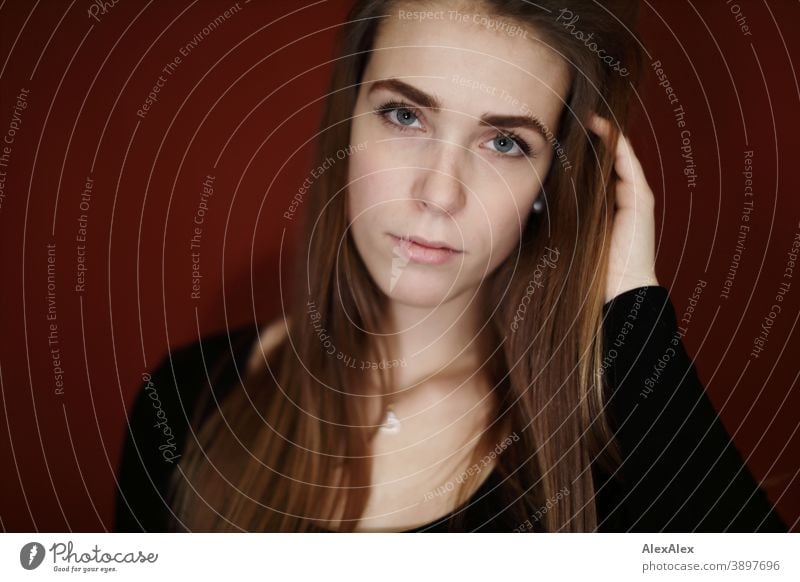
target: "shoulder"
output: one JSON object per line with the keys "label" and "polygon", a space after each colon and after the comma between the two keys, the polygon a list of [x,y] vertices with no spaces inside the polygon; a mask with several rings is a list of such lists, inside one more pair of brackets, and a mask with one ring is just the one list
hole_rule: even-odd
{"label": "shoulder", "polygon": [[247,370],[252,371],[261,367],[266,357],[283,341],[289,337],[289,318],[286,316],[280,316],[268,324],[263,327],[251,352],[247,361]]}
{"label": "shoulder", "polygon": [[258,330],[252,326],[242,326],[210,333],[199,338],[170,347],[167,352],[150,371],[143,374],[141,386],[135,398],[130,418],[138,423],[131,428],[139,428],[143,422],[149,422],[154,412],[162,421],[164,415],[169,412],[173,413],[177,426],[182,426],[190,416],[192,405],[204,388],[223,371],[226,366],[240,365],[243,353],[254,343]]}
{"label": "shoulder", "polygon": [[614,333],[621,333],[625,334],[636,329],[648,335],[655,329],[661,332],[671,331],[677,324],[674,307],[667,288],[659,285],[649,285],[628,290],[616,296],[603,305],[603,325],[607,334]]}
{"label": "shoulder", "polygon": [[148,371],[141,374],[141,382],[131,405],[126,411],[122,451],[117,472],[119,477],[116,503],[115,530],[120,531],[163,531],[168,513],[166,490],[169,477],[182,453],[198,401],[211,384],[214,388],[215,397],[220,397],[234,383],[225,373],[241,364],[242,355],[253,346],[259,330],[251,324],[205,335],[195,340],[181,343],[168,349],[167,353]]}
{"label": "shoulder", "polygon": [[669,301],[669,293],[668,289],[660,285],[648,285],[631,289],[623,292],[617,295],[605,303],[603,307],[604,312],[618,311],[620,308],[629,307],[646,303],[648,306],[661,305]]}

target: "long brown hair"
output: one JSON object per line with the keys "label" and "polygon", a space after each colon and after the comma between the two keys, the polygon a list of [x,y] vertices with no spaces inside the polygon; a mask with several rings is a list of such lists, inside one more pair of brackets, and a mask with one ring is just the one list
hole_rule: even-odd
{"label": "long brown hair", "polygon": [[[484,282],[487,332],[481,361],[490,361],[496,412],[473,449],[473,459],[498,442],[501,419],[521,438],[500,456],[497,466],[513,517],[521,524],[560,492],[567,491],[537,524],[541,531],[594,531],[597,525],[591,462],[612,469],[620,458],[603,410],[602,343],[602,311],[614,191],[613,156],[581,123],[595,111],[626,132],[632,86],[638,81],[642,58],[633,31],[638,5],[628,2],[491,0],[479,3],[488,15],[514,22],[535,34],[567,61],[572,77],[556,140],[570,160],[567,165],[554,158],[542,189],[547,209],[527,222],[517,251]],[[340,352],[375,361],[386,359],[386,346],[375,333],[387,310],[387,298],[374,284],[349,235],[346,210],[347,163],[335,163],[312,186],[306,197],[296,272],[286,318],[288,337],[268,353],[262,371],[243,378],[242,389],[233,391],[189,439],[171,485],[170,497],[175,516],[173,529],[197,531],[309,531],[312,518],[323,523],[337,515],[341,531],[353,531],[366,505],[370,483],[370,440],[380,421],[368,413],[364,373],[329,355],[319,341],[321,328]],[[352,115],[362,77],[383,17],[400,6],[432,4],[394,0],[357,0],[342,30],[316,151],[319,164],[348,148]],[[531,280],[541,258],[549,253],[556,248],[559,256],[531,301]],[[377,377],[385,395],[392,380],[391,368]],[[599,47],[620,61],[615,67],[597,51]],[[564,20],[564,6],[580,19]],[[595,46],[585,42],[592,31]],[[310,305],[314,311],[314,326],[309,318]]]}

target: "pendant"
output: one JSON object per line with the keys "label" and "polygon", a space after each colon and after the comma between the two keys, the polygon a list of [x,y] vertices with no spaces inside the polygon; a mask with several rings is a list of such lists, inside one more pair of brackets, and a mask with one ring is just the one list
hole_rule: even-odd
{"label": "pendant", "polygon": [[396,434],[400,429],[400,421],[394,411],[390,405],[387,410],[386,418],[383,425],[379,429],[382,433],[387,434]]}

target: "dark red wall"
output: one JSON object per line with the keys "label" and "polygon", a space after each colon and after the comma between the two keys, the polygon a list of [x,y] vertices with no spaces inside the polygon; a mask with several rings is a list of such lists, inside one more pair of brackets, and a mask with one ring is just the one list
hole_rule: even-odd
{"label": "dark red wall", "polygon": [[[349,1],[306,2],[238,2],[241,9],[199,42],[169,75],[162,70],[210,22],[236,3],[229,1],[121,2],[93,20],[86,11],[91,2],[45,2],[7,1],[0,10],[0,139],[18,125],[8,156],[0,215],[2,269],[0,384],[4,414],[0,418],[0,525],[4,531],[101,531],[111,527],[114,479],[129,404],[142,378],[168,348],[230,325],[266,320],[279,311],[278,264],[288,202],[306,175],[322,97],[326,91],[333,39]],[[797,373],[800,336],[796,331],[800,293],[800,264],[760,357],[748,356],[781,282],[791,242],[800,229],[798,107],[800,96],[792,62],[800,57],[794,26],[800,14],[795,2],[738,2],[751,34],[746,36],[725,3],[657,1],[644,6],[639,41],[662,66],[686,114],[698,184],[688,189],[675,116],[652,68],[641,92],[633,140],[658,200],[658,274],[681,317],[698,280],[708,281],[684,340],[736,444],[788,523],[800,516]],[[753,150],[754,205],[740,263],[727,300],[719,296],[736,249],[744,199],[744,151]],[[192,299],[191,237],[204,179],[215,176],[199,246],[200,295]],[[158,99],[142,118],[136,114],[163,74]],[[87,176],[94,180],[88,207],[80,208]],[[27,89],[26,108],[15,118],[16,95]],[[62,368],[63,392],[56,390],[54,355]],[[80,214],[85,214],[86,242],[77,241]],[[52,284],[48,285],[48,245],[53,245]],[[76,290],[80,260],[85,267],[83,291]],[[57,342],[49,344],[52,322]]]}

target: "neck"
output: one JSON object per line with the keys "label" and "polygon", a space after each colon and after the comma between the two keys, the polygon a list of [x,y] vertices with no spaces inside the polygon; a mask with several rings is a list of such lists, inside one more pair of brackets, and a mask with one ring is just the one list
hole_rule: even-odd
{"label": "neck", "polygon": [[[481,340],[486,332],[482,327],[486,323],[483,296],[471,290],[431,308],[427,308],[392,302],[386,330],[390,360],[399,360],[403,365],[394,369],[396,390],[402,391],[427,380],[451,374],[468,375],[482,366],[483,344]],[[396,398],[402,398],[402,392]]]}

